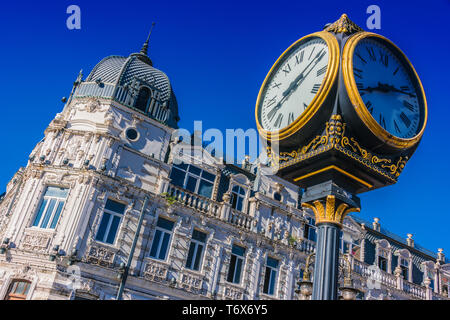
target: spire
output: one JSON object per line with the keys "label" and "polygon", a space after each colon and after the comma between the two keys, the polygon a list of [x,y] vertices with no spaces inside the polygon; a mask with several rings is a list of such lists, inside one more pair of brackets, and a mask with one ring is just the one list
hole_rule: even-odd
{"label": "spire", "polygon": [[141,49],[140,53],[146,55],[147,57],[148,53],[148,47],[150,36],[152,32],[153,28],[155,24],[155,22],[152,22],[152,25],[148,35],[147,39],[143,45],[142,49]]}
{"label": "spire", "polygon": [[325,28],[325,31],[337,33],[343,33],[350,34],[362,31],[365,31],[357,25],[352,21],[350,20],[346,14],[343,14],[340,18],[340,19]]}

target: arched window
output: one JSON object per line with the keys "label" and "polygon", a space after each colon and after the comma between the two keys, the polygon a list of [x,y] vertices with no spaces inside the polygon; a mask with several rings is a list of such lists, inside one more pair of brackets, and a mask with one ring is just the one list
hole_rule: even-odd
{"label": "arched window", "polygon": [[149,88],[145,87],[142,87],[139,91],[137,99],[136,99],[134,107],[139,110],[146,112],[147,110],[148,103],[151,96],[151,92]]}
{"label": "arched window", "polygon": [[7,296],[6,294],[5,300],[25,300],[27,295],[30,288],[31,283],[29,281],[23,280],[13,280],[10,285],[8,291]]}
{"label": "arched window", "polygon": [[237,209],[235,210],[241,211],[243,210],[245,195],[245,189],[240,186],[237,185],[233,187],[231,196],[232,194],[231,202],[232,208]]}

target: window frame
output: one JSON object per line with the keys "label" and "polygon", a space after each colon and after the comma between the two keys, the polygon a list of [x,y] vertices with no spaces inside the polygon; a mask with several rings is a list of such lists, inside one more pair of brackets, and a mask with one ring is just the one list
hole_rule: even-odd
{"label": "window frame", "polygon": [[[139,112],[148,113],[149,113],[150,105],[153,98],[153,92],[151,88],[147,86],[143,85],[139,87],[139,89],[137,95],[133,104],[133,108],[139,111]],[[147,89],[149,92],[145,107],[145,110],[139,109],[141,108],[136,107],[136,103],[137,104],[140,92],[145,89]]]}
{"label": "window frame", "polygon": [[[32,288],[32,282],[28,280],[24,279],[12,279],[8,285],[6,293],[4,297],[4,300],[26,300]],[[17,285],[20,283],[25,283],[26,285],[23,291],[21,291],[25,293],[21,294],[11,293],[11,292],[13,288],[17,283]],[[12,297],[14,299],[9,299]]]}
{"label": "window frame", "polygon": [[[160,261],[166,261],[168,257],[168,254],[170,250],[173,237],[173,234],[176,222],[167,218],[162,216],[158,216],[155,227],[155,232],[153,233],[153,237],[152,242],[150,246],[150,250],[148,256],[149,258]],[[169,234],[169,238],[167,242],[167,246],[166,250],[164,254],[164,258],[159,258],[165,234]],[[160,218],[161,219],[168,221],[172,223],[172,226],[171,230],[158,226],[158,222]],[[159,237],[156,251],[155,256],[151,255],[153,250],[154,242],[156,238],[156,235],[158,231],[161,233]]]}
{"label": "window frame", "polygon": [[[190,243],[186,258],[185,268],[189,269],[189,270],[201,272],[202,270],[204,254],[205,254],[208,235],[207,233],[200,230],[194,229],[193,229]],[[205,235],[205,241],[203,242],[199,240],[193,238],[194,232],[195,231],[196,231]],[[188,266],[190,248],[193,243],[195,245],[193,255],[191,261],[191,266]],[[203,246],[198,259],[198,269],[195,269],[195,263],[197,259],[198,249],[199,245]]]}
{"label": "window frame", "polygon": [[[317,242],[317,228],[315,225],[315,218],[309,217],[307,217],[306,220],[307,220],[304,227],[304,238],[308,240],[313,242]],[[310,235],[313,234],[314,236],[314,240],[310,239]]]}
{"label": "window frame", "polygon": [[[243,186],[238,184],[235,184],[231,186],[231,190],[230,192],[231,196],[230,203],[232,208],[240,212],[245,212],[246,210],[246,206],[247,188]],[[238,209],[238,202],[240,198],[241,200],[241,209]],[[234,199],[237,198],[236,203],[234,207]],[[236,187],[238,191],[233,191]],[[244,193],[240,193],[241,190]]]}
{"label": "window frame", "polygon": [[[102,212],[102,216],[98,225],[95,238],[95,241],[108,245],[110,245],[114,246],[116,243],[119,234],[126,208],[127,204],[116,200],[108,198],[106,202]],[[117,212],[106,208],[106,204],[108,200],[125,206],[122,213]],[[106,213],[110,215],[110,217],[103,236],[103,239],[101,240],[97,238],[99,233],[102,222],[105,216],[105,212]],[[113,224],[114,217],[119,217],[119,221],[117,227],[115,231],[114,240],[112,243],[106,241],[110,235],[112,222]]]}
{"label": "window frame", "polygon": [[[57,226],[63,212],[65,208],[66,203],[69,196],[70,188],[58,186],[50,185],[46,185],[40,200],[39,205],[36,210],[31,223],[31,228],[46,230],[55,230]],[[62,189],[66,190],[66,194],[64,198],[57,196],[51,196],[45,195],[50,188],[55,188]],[[42,223],[46,218],[49,207],[52,200],[56,201],[53,206],[52,211],[46,222],[46,226],[42,228]],[[62,205],[59,211],[57,220],[54,222],[55,215],[58,210],[59,206],[62,201]],[[36,226],[36,221],[39,216],[39,219]],[[43,207],[44,201],[46,201],[45,205]],[[53,229],[51,226],[54,224]]]}
{"label": "window frame", "polygon": [[[263,290],[262,290],[264,294],[272,296],[276,296],[276,289],[278,280],[278,276],[280,264],[280,260],[269,256],[266,257],[265,270],[263,286]],[[278,263],[276,268],[268,265],[268,260],[270,259],[274,260]],[[272,293],[270,293],[271,285],[273,283]],[[265,292],[266,283],[266,279],[267,281],[267,292]],[[267,278],[267,274],[269,271],[269,277]],[[272,281],[272,280],[273,278],[276,278]]]}
{"label": "window frame", "polygon": [[[189,163],[184,163],[187,167],[185,169],[178,165],[173,162],[170,176],[171,178],[174,167],[177,170],[182,171],[184,174],[183,184],[180,187],[188,191],[209,199],[212,199],[215,182],[217,178],[216,174],[197,166],[195,166]],[[202,195],[199,193],[200,185],[202,180],[212,184],[211,194],[208,196]],[[194,190],[196,191],[192,191],[187,188],[189,177],[196,179],[196,184]],[[214,176],[214,180],[210,180],[202,176],[203,172],[205,172]],[[191,166],[201,171],[197,174],[189,171]]]}
{"label": "window frame", "polygon": [[[230,261],[229,268],[227,274],[226,281],[233,284],[240,285],[241,282],[243,277],[242,277],[245,267],[245,257],[247,250],[248,249],[243,246],[237,245],[238,244],[233,244],[230,256]],[[244,250],[243,255],[239,255],[235,253],[233,253],[233,249],[235,246]],[[233,257],[235,258],[235,262],[233,266],[234,269],[231,281],[229,281],[232,264]],[[240,262],[239,281],[236,282],[237,269],[238,262]]]}

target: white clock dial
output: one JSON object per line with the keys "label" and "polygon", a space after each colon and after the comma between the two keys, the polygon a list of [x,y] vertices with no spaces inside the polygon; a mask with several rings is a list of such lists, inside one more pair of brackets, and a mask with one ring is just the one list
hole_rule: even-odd
{"label": "white clock dial", "polygon": [[270,132],[275,132],[287,127],[295,121],[305,112],[322,85],[323,80],[327,72],[329,51],[326,42],[320,38],[313,38],[294,47],[278,62],[266,84],[264,95],[259,110],[259,121],[263,129]]}

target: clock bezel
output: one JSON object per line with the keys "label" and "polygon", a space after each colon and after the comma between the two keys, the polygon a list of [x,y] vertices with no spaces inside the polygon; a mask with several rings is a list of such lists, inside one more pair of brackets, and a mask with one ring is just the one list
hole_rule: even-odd
{"label": "clock bezel", "polygon": [[[339,46],[336,38],[328,32],[322,31],[307,35],[296,41],[283,52],[273,65],[266,76],[258,94],[255,111],[255,115],[258,132],[263,138],[269,141],[278,141],[283,140],[291,136],[297,132],[309,122],[313,116],[317,113],[330,92],[337,77],[339,64]],[[320,38],[325,41],[329,51],[327,70],[318,91],[304,112],[288,126],[277,131],[268,131],[263,128],[259,121],[259,113],[260,105],[263,100],[267,83],[268,83],[286,57],[301,44],[312,38]]]}
{"label": "clock bezel", "polygon": [[[342,57],[342,68],[343,78],[347,93],[351,103],[356,112],[365,125],[376,137],[390,146],[399,149],[406,149],[412,147],[420,141],[426,126],[428,114],[426,96],[420,79],[415,69],[405,54],[390,40],[378,34],[367,32],[360,32],[350,37],[344,47]],[[361,40],[368,38],[376,38],[384,43],[401,61],[409,72],[416,90],[420,94],[419,103],[423,104],[423,117],[422,126],[415,136],[410,138],[401,138],[392,134],[382,127],[371,115],[362,99],[356,84],[353,71],[353,55],[356,47]]]}

